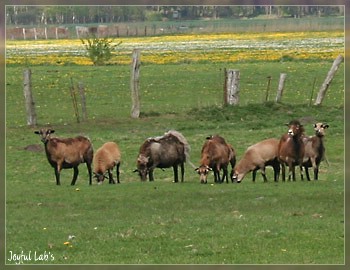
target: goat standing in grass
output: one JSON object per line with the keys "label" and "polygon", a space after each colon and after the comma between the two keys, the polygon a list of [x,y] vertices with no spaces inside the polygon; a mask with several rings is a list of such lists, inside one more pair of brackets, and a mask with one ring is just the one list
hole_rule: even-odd
{"label": "goat standing in grass", "polygon": [[148,175],[150,181],[154,181],[153,172],[155,168],[166,168],[173,167],[174,177],[174,183],[178,182],[178,166],[180,166],[181,172],[181,182],[185,181],[184,180],[184,163],[189,159],[189,155],[190,147],[185,137],[179,132],[174,130],[170,130],[162,136],[158,137],[149,138],[141,145],[137,159],[137,169],[133,171],[138,173],[140,177],[141,181],[146,181]]}
{"label": "goat standing in grass", "polygon": [[[207,137],[201,151],[201,157],[200,166],[194,170],[196,170],[200,176],[200,183],[207,183],[207,177],[210,171],[214,171],[214,182],[223,183],[226,177],[226,181],[228,184],[228,172],[227,167],[230,162],[233,170],[236,162],[236,157],[234,148],[229,144],[227,144],[224,138],[218,135]],[[220,178],[220,172],[221,168],[223,171],[223,175],[221,180]]]}
{"label": "goat standing in grass", "polygon": [[51,138],[51,134],[55,132],[54,130],[50,129],[42,129],[33,133],[37,134],[41,136],[41,140],[45,146],[45,150],[47,158],[50,164],[54,169],[56,180],[56,184],[60,186],[60,173],[62,169],[72,168],[74,169],[74,173],[71,185],[75,185],[79,172],[78,167],[80,163],[86,163],[89,175],[89,184],[92,185],[92,173],[91,166],[93,158],[93,148],[91,143],[89,139],[83,136],[78,136],[74,138]]}
{"label": "goat standing in grass", "polygon": [[232,177],[233,181],[240,183],[248,172],[253,171],[253,182],[255,182],[256,175],[256,171],[260,169],[265,183],[267,180],[265,170],[265,166],[272,166],[274,170],[274,181],[277,182],[280,170],[280,164],[277,158],[279,141],[280,140],[272,138],[270,139],[266,139],[248,147],[243,156],[236,166]]}
{"label": "goat standing in grass", "polygon": [[323,140],[325,134],[325,130],[330,126],[328,124],[316,123],[314,125],[315,135],[310,137],[305,137],[303,140],[305,144],[305,151],[303,163],[303,166],[305,169],[307,180],[310,181],[310,178],[308,170],[309,167],[313,167],[314,173],[314,180],[318,180],[318,175],[320,162],[324,159],[325,155],[325,149],[324,145]]}
{"label": "goat standing in grass", "polygon": [[302,139],[304,135],[304,129],[302,124],[297,120],[292,120],[289,124],[285,124],[288,126],[288,132],[283,135],[280,140],[278,148],[278,158],[281,164],[282,168],[282,180],[285,181],[285,165],[288,165],[289,169],[289,180],[293,179],[295,182],[295,166],[300,165],[301,177],[303,181],[302,168],[302,163],[305,151],[305,147]]}
{"label": "goat standing in grass", "polygon": [[115,166],[116,168],[117,183],[120,183],[119,174],[120,176],[119,167],[120,167],[121,155],[119,148],[117,144],[113,142],[107,142],[99,148],[96,152],[94,156],[94,168],[93,172],[95,177],[96,177],[99,184],[103,182],[106,177],[104,173],[108,172],[109,184],[115,184],[115,182],[112,175],[112,171]]}

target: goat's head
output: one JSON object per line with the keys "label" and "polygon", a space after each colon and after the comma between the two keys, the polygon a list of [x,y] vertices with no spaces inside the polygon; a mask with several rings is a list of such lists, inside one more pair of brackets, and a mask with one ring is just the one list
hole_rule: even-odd
{"label": "goat's head", "polygon": [[325,129],[326,129],[330,126],[327,124],[321,123],[318,123],[314,124],[315,135],[321,137],[325,135]]}
{"label": "goat's head", "polygon": [[231,177],[231,181],[237,183],[241,183],[242,179],[243,179],[242,175],[238,175],[240,174],[235,170],[232,170],[230,175]]}
{"label": "goat's head", "polygon": [[141,179],[141,181],[146,181],[147,177],[147,175],[149,172],[148,161],[149,163],[149,157],[143,156],[145,155],[140,154],[138,157],[137,162],[137,169],[133,171],[138,173]]}
{"label": "goat's head", "polygon": [[95,173],[94,171],[94,176],[96,179],[98,183],[98,184],[102,184],[104,180],[104,179],[108,178],[105,174],[101,173]]}
{"label": "goat's head", "polygon": [[212,171],[212,170],[209,166],[205,165],[202,165],[194,170],[199,174],[200,178],[200,183],[205,183],[206,185],[207,181],[207,177],[210,171]]}
{"label": "goat's head", "polygon": [[295,136],[299,136],[303,134],[304,130],[303,125],[297,120],[293,120],[286,124],[287,127],[288,125],[288,135],[293,137]]}
{"label": "goat's head", "polygon": [[44,144],[47,143],[50,137],[50,133],[51,134],[55,132],[55,130],[49,129],[41,129],[38,131],[34,131],[34,133],[39,135],[41,136],[41,140]]}

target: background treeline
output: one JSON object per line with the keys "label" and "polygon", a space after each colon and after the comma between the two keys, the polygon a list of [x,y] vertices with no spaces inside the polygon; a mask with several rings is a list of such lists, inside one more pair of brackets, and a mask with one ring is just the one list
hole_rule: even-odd
{"label": "background treeline", "polygon": [[252,18],[264,16],[264,17],[279,18],[285,17],[290,18],[299,18],[308,16],[313,17],[340,16],[344,16],[344,6],[265,6],[24,6],[15,5],[11,6],[6,6],[6,21],[7,25],[31,25],[64,24],[107,23],[129,22],[144,21],[190,20],[202,19],[238,18]]}

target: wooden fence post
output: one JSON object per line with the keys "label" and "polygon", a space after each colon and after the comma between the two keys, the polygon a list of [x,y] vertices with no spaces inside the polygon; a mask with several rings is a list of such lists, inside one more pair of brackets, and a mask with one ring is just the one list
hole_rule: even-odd
{"label": "wooden fence post", "polygon": [[35,107],[35,105],[32,94],[31,74],[31,70],[29,69],[25,69],[23,74],[23,78],[24,84],[23,82],[24,88],[23,86],[24,93],[26,110],[27,120],[27,125],[31,126],[35,126],[37,123]]}
{"label": "wooden fence post", "polygon": [[140,112],[139,90],[139,85],[140,65],[140,50],[138,49],[134,49],[132,55],[132,60],[131,81],[131,92],[132,102],[131,117],[134,118],[139,118]]}
{"label": "wooden fence post", "polygon": [[78,106],[76,96],[75,90],[72,77],[69,79],[71,79],[71,83],[70,92],[73,104],[73,107],[77,122],[78,123],[80,123],[79,114]]}
{"label": "wooden fence post", "polygon": [[79,82],[78,85],[79,90],[81,99],[82,115],[83,121],[87,120],[87,116],[86,101],[85,89],[83,83],[81,82]]}
{"label": "wooden fence post", "polygon": [[284,88],[284,86],[287,75],[286,73],[281,73],[280,76],[278,87],[276,98],[275,102],[280,102],[281,100]]}
{"label": "wooden fence post", "polygon": [[319,105],[321,104],[323,100],[327,90],[329,86],[332,81],[334,76],[340,65],[343,61],[344,59],[342,55],[338,55],[338,56],[333,63],[333,64],[327,75],[326,79],[325,80],[320,88],[317,98],[314,104],[315,105]]}
{"label": "wooden fence post", "polygon": [[272,77],[273,76],[269,76],[267,77],[268,81],[267,87],[265,95],[265,102],[267,102],[269,98],[269,93]]}
{"label": "wooden fence post", "polygon": [[224,88],[225,86],[224,93],[224,104],[227,105],[237,105],[239,102],[239,86],[240,74],[239,70],[226,70],[225,68],[225,79]]}

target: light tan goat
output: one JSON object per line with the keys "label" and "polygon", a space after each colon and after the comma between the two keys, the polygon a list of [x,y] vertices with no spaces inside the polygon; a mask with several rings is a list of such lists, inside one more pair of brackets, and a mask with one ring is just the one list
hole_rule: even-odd
{"label": "light tan goat", "polygon": [[107,142],[99,148],[96,152],[94,156],[94,167],[93,171],[94,175],[97,179],[98,183],[101,184],[104,180],[106,178],[105,173],[108,172],[109,184],[115,184],[112,173],[113,168],[116,167],[117,182],[120,183],[119,175],[120,175],[119,169],[121,160],[121,153],[117,144],[113,142]]}
{"label": "light tan goat", "polygon": [[240,183],[248,172],[253,172],[253,181],[255,181],[256,171],[260,169],[265,183],[267,180],[265,170],[265,166],[272,166],[274,170],[274,181],[278,181],[278,178],[280,170],[280,164],[277,157],[278,155],[278,150],[279,140],[273,138],[269,139],[266,139],[248,147],[244,154],[242,158],[238,163],[234,170],[232,180]]}

